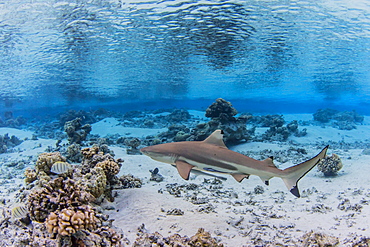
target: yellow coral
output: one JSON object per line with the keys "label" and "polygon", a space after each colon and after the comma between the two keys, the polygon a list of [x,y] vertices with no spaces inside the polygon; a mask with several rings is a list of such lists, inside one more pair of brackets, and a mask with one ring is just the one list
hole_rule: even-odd
{"label": "yellow coral", "polygon": [[25,177],[26,177],[25,179],[25,183],[27,184],[31,183],[37,179],[37,174],[36,170],[29,168],[27,168],[24,173]]}
{"label": "yellow coral", "polygon": [[28,197],[28,202],[27,204],[30,215],[31,220],[42,222],[48,217],[50,213],[59,210],[73,206],[85,204],[94,200],[94,197],[89,193],[80,188],[73,179],[65,179],[61,177],[54,179],[43,185],[44,187],[40,189],[37,189],[31,192]]}
{"label": "yellow coral", "polygon": [[38,160],[36,162],[36,166],[35,166],[37,173],[44,171],[46,174],[50,174],[50,170],[52,166],[55,162],[60,161],[65,162],[66,160],[66,158],[61,155],[60,152],[55,152],[51,153],[43,153],[38,156]]}
{"label": "yellow coral", "polygon": [[94,155],[99,153],[99,148],[98,146],[94,146],[90,148],[85,148],[81,150],[81,152],[85,159],[89,159],[93,157]]}
{"label": "yellow coral", "polygon": [[91,193],[95,198],[99,198],[104,192],[106,188],[107,184],[107,181],[106,176],[104,170],[100,167],[97,167],[90,169],[90,172],[84,175],[80,174],[81,178],[77,180],[77,184],[81,189],[82,190]]}
{"label": "yellow coral", "polygon": [[69,236],[75,233],[80,230],[92,230],[96,229],[97,224],[98,220],[92,207],[87,205],[84,205],[77,208],[67,208],[50,213],[48,217],[45,222],[45,226],[49,233],[58,234],[64,236]]}
{"label": "yellow coral", "polygon": [[106,159],[96,164],[96,167],[101,167],[104,171],[107,177],[110,178],[119,173],[120,167],[118,163],[117,163],[112,159]]}

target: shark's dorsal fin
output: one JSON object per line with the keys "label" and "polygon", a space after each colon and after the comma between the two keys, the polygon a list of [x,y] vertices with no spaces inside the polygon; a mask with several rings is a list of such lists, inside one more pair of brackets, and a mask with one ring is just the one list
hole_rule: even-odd
{"label": "shark's dorsal fin", "polygon": [[225,133],[221,130],[215,130],[210,136],[206,138],[203,142],[215,145],[222,147],[227,148],[223,141],[223,135]]}
{"label": "shark's dorsal fin", "polygon": [[184,161],[181,161],[179,160],[175,162],[176,166],[177,169],[180,175],[183,179],[187,180],[189,179],[189,175],[191,170],[194,166]]}

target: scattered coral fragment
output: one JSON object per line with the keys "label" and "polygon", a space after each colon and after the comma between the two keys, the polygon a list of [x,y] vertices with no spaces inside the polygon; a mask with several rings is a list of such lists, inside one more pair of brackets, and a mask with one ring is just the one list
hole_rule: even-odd
{"label": "scattered coral fragment", "polygon": [[317,165],[319,171],[323,172],[324,176],[333,176],[337,175],[338,171],[342,169],[343,165],[341,160],[338,155],[334,154],[331,155],[333,156],[326,156],[324,159],[320,160],[318,164]]}

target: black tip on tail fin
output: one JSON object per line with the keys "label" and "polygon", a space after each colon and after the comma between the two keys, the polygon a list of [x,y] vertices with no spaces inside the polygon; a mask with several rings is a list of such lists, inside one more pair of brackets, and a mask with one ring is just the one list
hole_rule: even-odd
{"label": "black tip on tail fin", "polygon": [[293,195],[299,198],[300,196],[300,194],[297,186],[294,186],[290,191]]}

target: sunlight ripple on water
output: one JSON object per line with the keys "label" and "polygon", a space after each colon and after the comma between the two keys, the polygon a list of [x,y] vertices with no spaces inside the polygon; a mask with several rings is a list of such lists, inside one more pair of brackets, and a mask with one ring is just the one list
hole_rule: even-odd
{"label": "sunlight ripple on water", "polygon": [[351,99],[358,103],[365,101],[369,95],[369,69],[370,7],[367,1],[284,1],[119,1],[48,1],[44,0],[28,1],[13,0],[1,4],[0,17],[1,87],[0,96],[3,102],[30,101],[37,100],[39,105],[60,105],[78,102],[82,99],[94,101],[132,101],[136,100],[218,98],[221,86],[223,90],[222,98],[274,98],[288,101],[304,92],[306,101],[333,100],[342,97]]}

